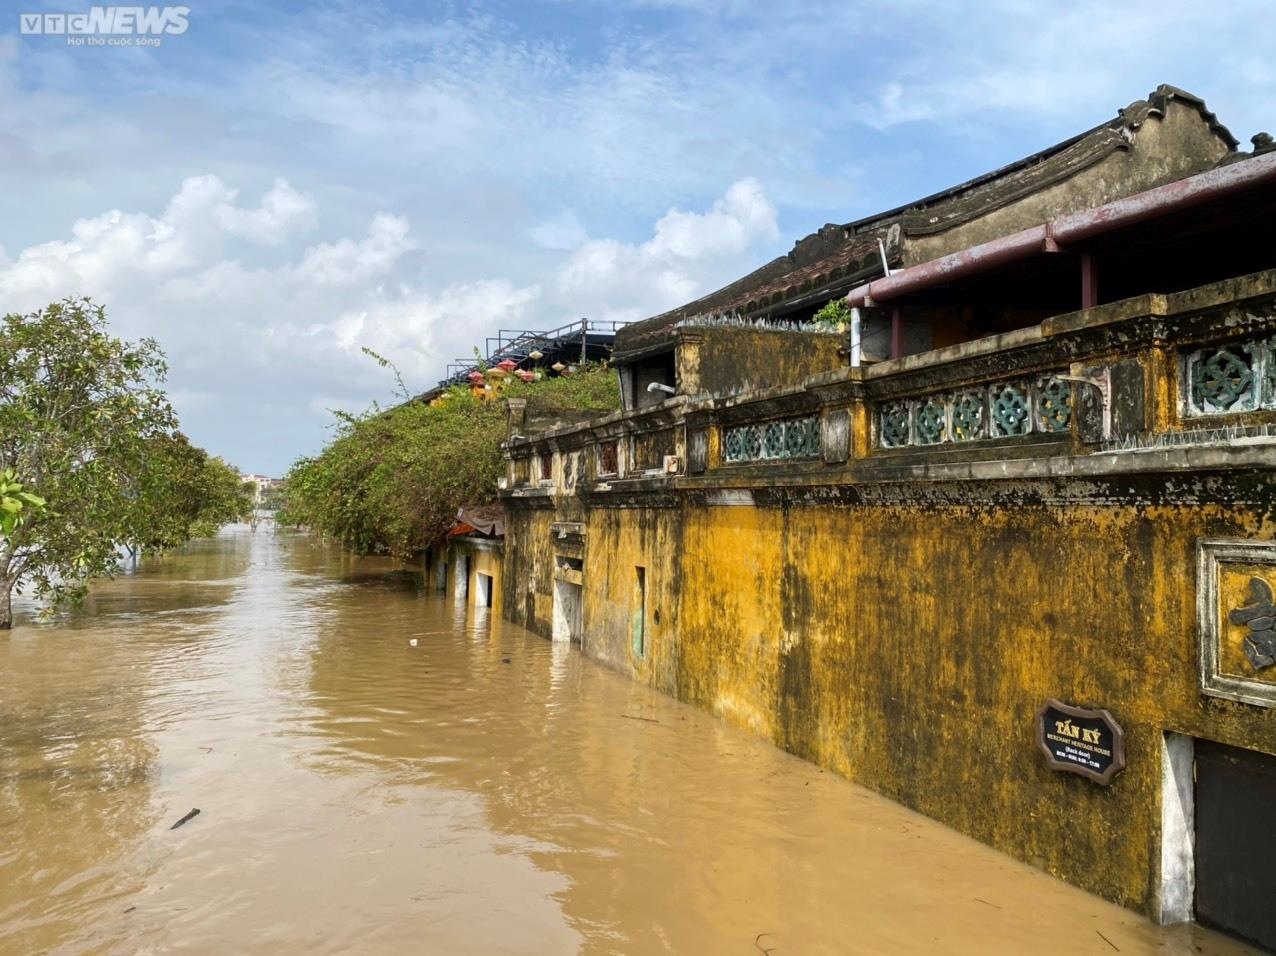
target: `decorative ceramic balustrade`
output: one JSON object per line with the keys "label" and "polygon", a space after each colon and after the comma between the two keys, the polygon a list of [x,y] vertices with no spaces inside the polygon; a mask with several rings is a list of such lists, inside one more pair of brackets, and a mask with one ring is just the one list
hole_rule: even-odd
{"label": "decorative ceramic balustrade", "polygon": [[818,414],[723,428],[723,458],[726,463],[738,463],[779,460],[794,460],[818,458],[821,452],[820,420]]}
{"label": "decorative ceramic balustrade", "polygon": [[1185,413],[1189,416],[1199,416],[1242,413],[1264,409],[1276,409],[1276,338],[1265,337],[1205,348],[1185,355],[1183,361],[1186,401]]}
{"label": "decorative ceramic balustrade", "polygon": [[877,442],[883,448],[937,445],[948,442],[965,442],[1021,436],[1034,433],[1055,434],[1068,432],[1071,426],[1073,393],[1072,384],[1056,374],[1038,378],[1022,379],[986,386],[880,404],[877,411]]}

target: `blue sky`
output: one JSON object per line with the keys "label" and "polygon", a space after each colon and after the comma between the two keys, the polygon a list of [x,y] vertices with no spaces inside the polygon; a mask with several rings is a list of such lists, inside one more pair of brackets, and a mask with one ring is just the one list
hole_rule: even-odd
{"label": "blue sky", "polygon": [[190,0],[187,30],[154,48],[70,47],[59,37],[20,35],[18,13],[80,11],[85,4],[19,0],[0,15],[0,173],[11,188],[0,191],[0,305],[21,312],[71,294],[103,301],[119,334],[157,337],[171,359],[170,391],[191,439],[247,470],[277,474],[324,443],[333,408],[357,410],[392,397],[391,377],[359,352],[366,345],[396,361],[412,389],[425,388],[497,327],[548,327],[579,317],[638,319],[697,297],[773,258],[825,222],[844,222],[924,195],[1065,139],[1168,81],[1199,94],[1242,141],[1274,126],[1276,23],[1266,3],[980,3],[657,0],[587,2],[265,4]]}

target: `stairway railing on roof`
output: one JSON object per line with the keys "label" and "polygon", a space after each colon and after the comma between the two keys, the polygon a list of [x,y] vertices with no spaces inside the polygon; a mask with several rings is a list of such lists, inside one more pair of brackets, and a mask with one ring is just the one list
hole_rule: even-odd
{"label": "stairway railing on roof", "polygon": [[[586,355],[590,334],[614,336],[617,330],[627,323],[613,320],[596,320],[583,318],[550,330],[500,329],[495,336],[485,338],[483,365],[490,367],[506,359],[521,363],[535,350],[563,350],[579,341],[583,361]],[[478,368],[478,363],[471,359],[457,359],[447,365],[445,378],[438,383],[439,389],[464,382],[467,376]]]}

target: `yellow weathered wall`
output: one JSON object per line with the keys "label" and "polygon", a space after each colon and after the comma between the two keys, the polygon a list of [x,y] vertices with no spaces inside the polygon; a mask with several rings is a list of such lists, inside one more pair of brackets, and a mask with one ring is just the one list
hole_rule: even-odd
{"label": "yellow weathered wall", "polygon": [[[1160,852],[1161,741],[1165,729],[1276,753],[1276,712],[1201,697],[1198,691],[1195,608],[1195,544],[1200,536],[1273,538],[1276,522],[1246,509],[1220,506],[1022,505],[1013,507],[801,506],[594,510],[585,575],[587,652],[806,757],[1091,891],[1149,913],[1155,910]],[[1047,697],[1109,709],[1126,730],[1128,769],[1107,788],[1047,769],[1034,743],[1034,717]],[[647,660],[636,663],[628,652],[632,567],[646,563],[652,606],[662,606],[662,626],[650,628]]]}
{"label": "yellow weathered wall", "polygon": [[846,336],[830,333],[727,326],[691,326],[680,331],[677,352],[678,387],[682,394],[734,395],[772,387],[800,385],[809,376],[846,366],[846,358],[838,352],[846,346]]}
{"label": "yellow weathered wall", "polygon": [[[1197,545],[1203,537],[1276,541],[1276,482],[1262,444],[1220,442],[1207,431],[1225,424],[1272,424],[1276,412],[1183,419],[1178,392],[1183,354],[1203,343],[1269,334],[1273,274],[1268,273],[1052,318],[1040,328],[849,373],[787,395],[805,415],[809,394],[822,391],[826,459],[722,466],[722,432],[732,419],[715,420],[706,405],[687,414],[687,428],[706,430],[707,470],[674,477],[617,478],[556,499],[529,488],[507,497],[506,616],[548,636],[552,617],[553,520],[583,524],[585,653],[1095,893],[1154,916],[1159,911],[1163,734],[1172,732],[1276,754],[1276,710],[1202,696],[1198,676]],[[1114,421],[1148,447],[1117,452],[1081,441],[958,443],[898,450],[875,447],[872,417],[894,382],[902,396],[964,387],[935,370],[969,360],[979,388],[999,373],[1014,378],[1039,372],[1043,358],[1017,359],[1050,338],[1060,343],[1050,363],[1112,368]],[[1048,769],[1034,741],[1035,716],[1047,698],[1110,710],[1126,731],[1127,768],[1108,787]],[[631,646],[636,566],[648,569],[647,654],[635,658]],[[841,464],[835,427],[848,414],[850,462]],[[1199,443],[1156,445],[1166,434],[1201,430]],[[765,395],[754,420],[773,417],[786,396]],[[745,402],[724,402],[718,408],[737,414]]]}
{"label": "yellow weathered wall", "polygon": [[[677,555],[680,512],[673,509],[594,509],[590,514],[587,526],[584,584],[584,616],[585,650],[588,655],[667,693],[676,694],[675,626],[678,604]],[[640,658],[633,653],[633,626],[637,607],[635,595],[636,567],[645,567],[646,579],[645,654]]]}
{"label": "yellow weathered wall", "polygon": [[468,599],[469,604],[477,604],[478,587],[477,574],[488,574],[492,579],[492,612],[500,615],[503,603],[503,554],[499,549],[467,547],[465,549],[470,556]]}
{"label": "yellow weathered wall", "polygon": [[502,613],[505,618],[542,636],[549,637],[552,631],[553,557],[550,525],[556,520],[554,510],[537,508],[509,508],[506,515],[505,532],[505,556],[502,587]]}

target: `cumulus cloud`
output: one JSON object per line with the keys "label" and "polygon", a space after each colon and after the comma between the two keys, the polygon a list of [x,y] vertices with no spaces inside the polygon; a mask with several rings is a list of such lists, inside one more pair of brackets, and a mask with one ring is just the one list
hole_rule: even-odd
{"label": "cumulus cloud", "polygon": [[373,301],[361,307],[345,311],[330,322],[309,325],[304,334],[328,340],[352,356],[366,347],[393,358],[402,373],[419,383],[441,375],[444,366],[456,356],[467,356],[479,331],[494,330],[498,325],[523,326],[528,309],[538,298],[541,290],[536,285],[521,287],[504,278],[447,286],[435,294],[402,290],[393,299]]}
{"label": "cumulus cloud", "polygon": [[778,236],[777,211],[757,179],[746,179],[736,182],[703,214],[672,209],[657,221],[651,238],[640,244],[627,244],[610,238],[586,241],[559,269],[556,278],[560,294],[580,304],[585,313],[601,319],[630,320],[674,307],[707,292],[715,281],[725,281],[733,270],[741,270],[743,255],[755,245]]}
{"label": "cumulus cloud", "polygon": [[374,216],[365,239],[357,240],[343,238],[333,243],[322,243],[308,250],[295,271],[298,279],[324,286],[338,286],[349,285],[388,273],[403,254],[415,246],[409,235],[409,225],[405,218],[383,213]]}
{"label": "cumulus cloud", "polygon": [[51,297],[111,294],[126,275],[161,276],[191,262],[174,227],[168,222],[142,214],[112,210],[97,216],[78,220],[72,225],[70,239],[47,242],[23,249],[14,260],[5,262],[0,270],[0,291],[7,301],[32,306],[39,305]]}
{"label": "cumulus cloud", "polygon": [[639,318],[695,297],[717,280],[750,264],[756,244],[776,236],[776,209],[756,180],[740,180],[702,211],[671,210],[651,225],[645,243],[587,238],[573,214],[551,219],[542,247],[574,244],[574,252],[556,248],[547,260],[485,259],[488,275],[461,279],[423,255],[406,216],[378,212],[361,235],[335,235],[307,244],[302,238],[319,223],[319,204],[280,179],[256,204],[240,204],[238,190],[214,174],[186,177],[157,213],[117,210],[75,220],[68,236],[29,246],[11,259],[0,256],[0,291],[10,308],[33,309],[65,295],[88,295],[106,304],[116,331],[129,337],[154,336],[169,354],[171,394],[192,437],[233,432],[247,454],[210,443],[248,469],[280,471],[292,456],[319,445],[327,408],[358,410],[390,397],[394,380],[360,352],[366,346],[392,359],[412,389],[428,387],[499,328],[550,328],[574,317]]}
{"label": "cumulus cloud", "polygon": [[182,275],[225,248],[228,242],[241,239],[272,245],[282,244],[294,231],[312,226],[316,213],[316,202],[296,192],[285,180],[278,180],[255,209],[236,206],[237,192],[216,176],[206,175],[186,178],[159,216],[116,209],[73,222],[70,238],[37,244],[24,249],[13,261],[0,256],[0,295],[31,309],[51,299],[73,294],[108,298],[132,283],[181,281]]}
{"label": "cumulus cloud", "polygon": [[528,230],[528,235],[535,243],[543,248],[554,250],[573,250],[589,239],[586,231],[573,210],[567,210],[557,215],[539,223]]}
{"label": "cumulus cloud", "polygon": [[276,179],[272,188],[263,197],[256,209],[240,209],[229,202],[220,204],[215,211],[216,222],[227,232],[263,245],[278,246],[295,233],[311,231],[317,223],[317,206],[313,199],[298,192],[284,179]]}

